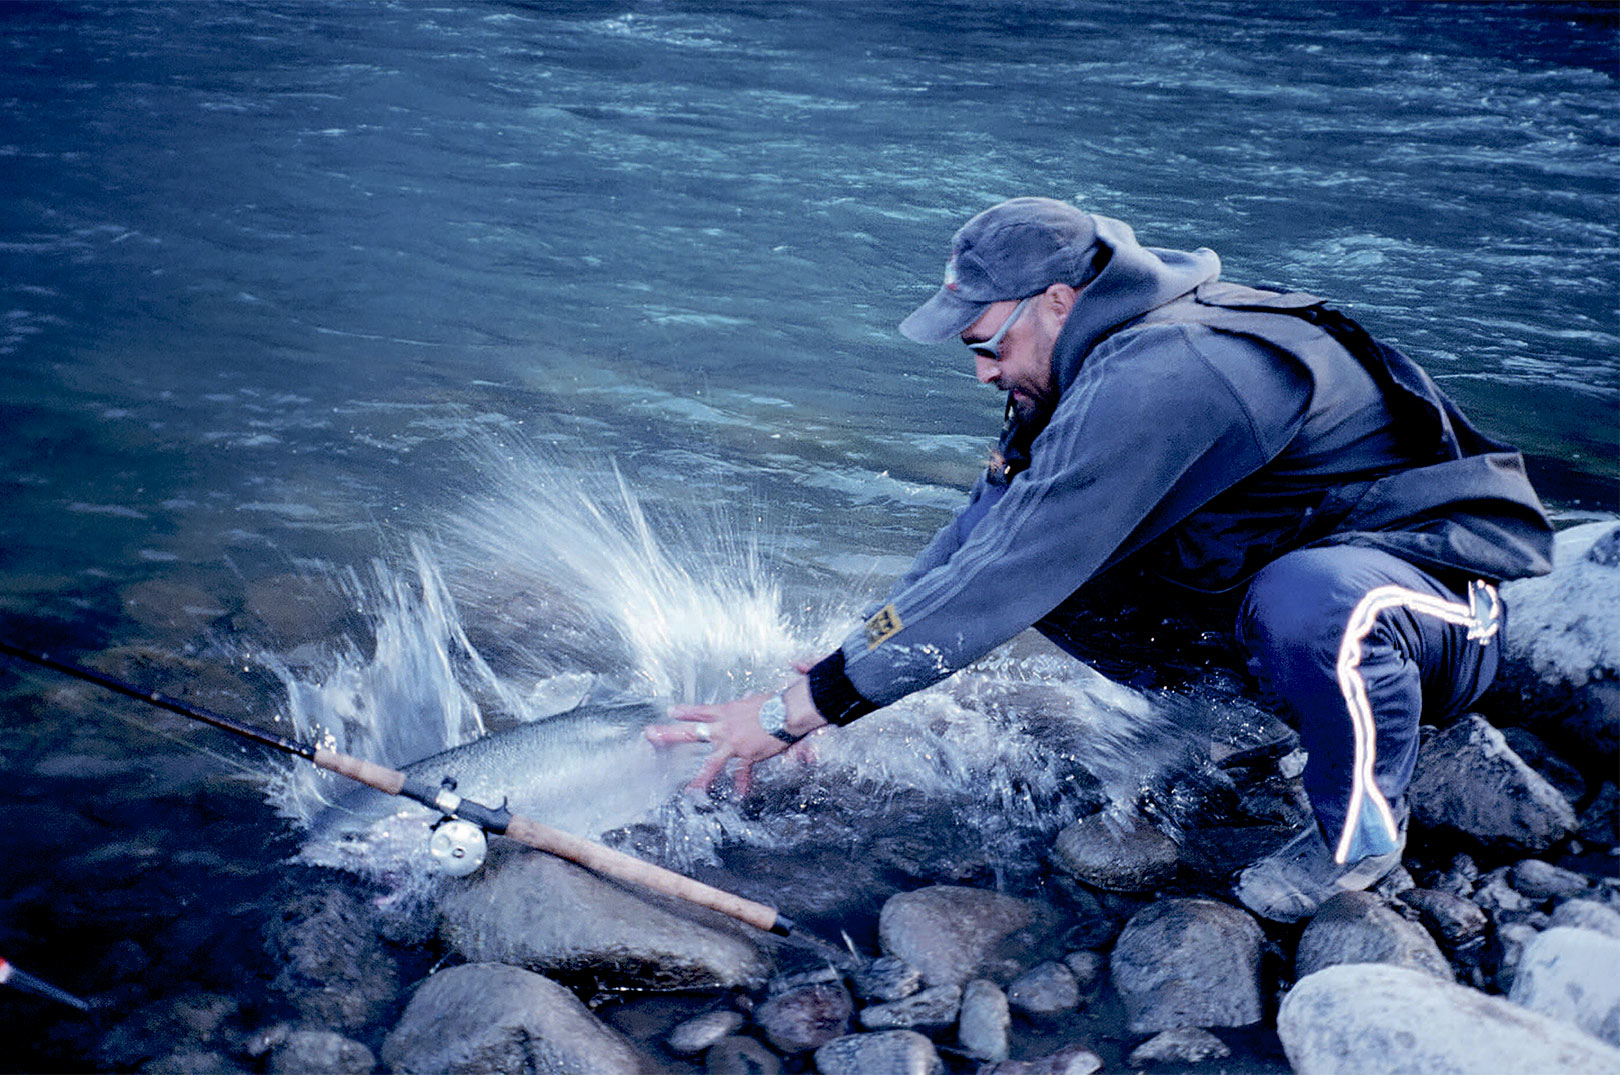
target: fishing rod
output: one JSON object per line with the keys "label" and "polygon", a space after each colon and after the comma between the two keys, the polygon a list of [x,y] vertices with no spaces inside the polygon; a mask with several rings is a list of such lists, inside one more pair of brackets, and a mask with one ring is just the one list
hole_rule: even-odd
{"label": "fishing rod", "polygon": [[603,845],[510,812],[504,803],[494,808],[457,795],[453,778],[436,786],[379,764],[322,747],[313,747],[154,691],[145,690],[107,675],[11,644],[0,638],[0,653],[43,667],[310,761],[314,765],[391,795],[409,798],[441,814],[441,823],[435,828],[429,849],[442,871],[457,876],[472,872],[484,861],[484,833],[503,835],[529,847],[555,855],[611,878],[631,883],[720,912],[759,929],[788,937],[795,923],[771,907],[716,888]]}
{"label": "fishing rod", "polygon": [[89,1003],[16,967],[4,958],[0,958],[0,985],[5,985],[51,999],[85,1012],[90,1010]]}

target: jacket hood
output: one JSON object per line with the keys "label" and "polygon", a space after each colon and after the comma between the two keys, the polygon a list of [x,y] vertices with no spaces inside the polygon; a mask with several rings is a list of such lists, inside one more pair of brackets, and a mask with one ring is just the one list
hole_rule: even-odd
{"label": "jacket hood", "polygon": [[1110,252],[1106,266],[1079,294],[1053,350],[1053,385],[1059,397],[1075,380],[1087,354],[1107,335],[1137,318],[1218,279],[1221,265],[1215,252],[1204,247],[1191,252],[1140,246],[1130,226],[1114,218],[1093,214],[1098,244]]}

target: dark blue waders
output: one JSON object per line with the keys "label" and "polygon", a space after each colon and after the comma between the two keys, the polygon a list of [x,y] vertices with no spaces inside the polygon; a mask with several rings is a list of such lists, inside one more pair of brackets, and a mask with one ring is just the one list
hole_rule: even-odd
{"label": "dark blue waders", "polygon": [[1494,588],[1482,582],[1464,583],[1459,590],[1391,554],[1352,545],[1299,549],[1273,561],[1253,578],[1238,615],[1237,636],[1262,687],[1295,716],[1308,760],[1303,779],[1327,845],[1341,865],[1400,846],[1396,809],[1413,774],[1420,716],[1441,724],[1461,714],[1490,684],[1498,664],[1501,608]]}

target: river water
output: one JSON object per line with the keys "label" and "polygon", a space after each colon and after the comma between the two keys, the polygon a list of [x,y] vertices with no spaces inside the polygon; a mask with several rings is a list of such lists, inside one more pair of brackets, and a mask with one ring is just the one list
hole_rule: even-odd
{"label": "river water", "polygon": [[[0,612],[4,633],[261,724],[292,721],[400,762],[504,721],[539,717],[584,682],[664,700],[717,696],[828,648],[959,500],[999,427],[1000,400],[976,383],[961,351],[908,344],[893,326],[936,286],[950,233],[966,216],[1008,195],[1049,194],[1128,221],[1149,245],[1215,248],[1236,282],[1284,284],[1328,296],[1422,361],[1480,426],[1525,448],[1544,494],[1563,521],[1614,514],[1620,496],[1620,185],[1616,18],[1609,7],[1558,4],[613,3],[14,3],[0,6]],[[205,990],[247,1001],[264,976],[256,916],[318,793],[211,733],[8,667],[0,761],[14,805],[1,847],[0,956],[107,1001],[113,1013],[90,1026],[5,994],[4,1068],[133,1064],[98,1042],[122,1016]],[[937,793],[984,781],[971,752],[989,745],[996,793],[973,820],[986,839],[1066,801],[1058,788],[1014,793],[1004,777],[1033,750],[970,719],[973,675],[920,715],[959,734],[896,757],[875,739],[834,759],[865,778]],[[734,815],[675,862],[702,865],[729,839],[780,847],[781,830]],[[1095,712],[1131,706],[1060,672],[1049,677]],[[459,673],[474,656],[495,668],[493,696]],[[685,840],[704,826],[683,814],[665,827]]]}

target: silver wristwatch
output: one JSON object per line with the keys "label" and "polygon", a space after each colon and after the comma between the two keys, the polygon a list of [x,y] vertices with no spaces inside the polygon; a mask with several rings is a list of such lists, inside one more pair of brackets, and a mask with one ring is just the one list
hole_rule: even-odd
{"label": "silver wristwatch", "polygon": [[788,731],[786,725],[788,715],[785,702],[781,694],[774,694],[764,702],[759,712],[759,721],[763,730],[785,743],[791,744],[797,742],[799,738]]}

